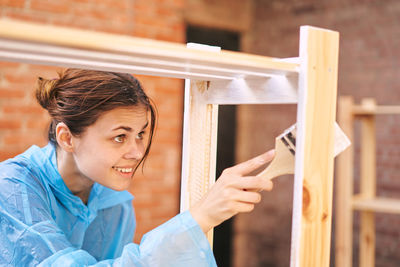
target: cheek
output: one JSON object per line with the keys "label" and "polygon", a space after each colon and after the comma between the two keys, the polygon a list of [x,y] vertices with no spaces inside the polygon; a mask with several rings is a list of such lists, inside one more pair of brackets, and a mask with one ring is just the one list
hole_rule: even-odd
{"label": "cheek", "polygon": [[112,167],[113,166],[112,157],[110,157],[110,153],[106,151],[100,147],[94,148],[89,146],[85,146],[76,154],[76,158],[78,169],[79,167],[80,172],[89,178],[93,180],[97,180],[108,174]]}

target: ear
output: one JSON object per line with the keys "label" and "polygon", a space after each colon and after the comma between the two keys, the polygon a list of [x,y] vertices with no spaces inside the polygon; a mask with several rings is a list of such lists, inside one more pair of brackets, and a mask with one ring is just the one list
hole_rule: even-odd
{"label": "ear", "polygon": [[61,122],[57,124],[56,129],[56,139],[58,144],[61,148],[67,152],[73,152],[73,137],[68,127],[65,123]]}

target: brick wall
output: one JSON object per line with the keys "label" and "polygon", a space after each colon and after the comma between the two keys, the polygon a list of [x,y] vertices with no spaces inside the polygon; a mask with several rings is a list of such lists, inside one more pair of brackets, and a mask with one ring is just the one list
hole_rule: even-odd
{"label": "brick wall", "polygon": [[[114,0],[2,0],[0,3],[0,16],[23,20],[129,35],[176,42],[183,42],[185,38],[185,27],[182,17],[182,11],[184,4],[184,0]],[[143,234],[178,213],[179,209],[179,193],[180,171],[183,98],[183,82],[179,80],[140,76],[143,85],[158,107],[159,121],[153,148],[143,173],[138,172],[135,182],[131,189],[135,197],[134,203],[138,220],[138,224],[135,240],[139,241]],[[56,77],[56,71],[61,68],[35,65],[1,62],[0,67],[0,161],[22,152],[32,144],[43,146],[47,143],[45,129],[48,123],[48,115],[36,102],[33,96],[34,87],[37,76]]]}
{"label": "brick wall", "polygon": [[[395,0],[383,1],[354,1],[350,0],[332,1],[302,0],[298,1],[254,0],[254,21],[250,34],[252,41],[247,51],[258,54],[280,57],[298,56],[299,25],[312,25],[340,31],[340,47],[338,95],[353,95],[358,103],[362,97],[374,97],[379,104],[400,104],[400,52],[398,48],[400,43],[400,2]],[[273,192],[265,194],[262,204],[251,214],[241,215],[236,218],[236,266],[288,266],[290,251],[290,233],[292,190],[292,182],[290,176],[276,179]],[[242,107],[239,110],[238,159],[242,160],[260,152],[265,148],[274,145],[269,140],[295,120],[295,108],[283,105],[276,106]],[[379,116],[377,123],[377,159],[378,195],[383,196],[400,198],[400,192],[398,175],[400,171],[399,159],[400,155],[400,116]],[[400,215],[376,214],[376,267],[398,266],[400,259],[400,232],[398,228],[400,221]],[[354,266],[358,266],[358,214],[355,212],[354,255]],[[356,151],[359,151],[359,142],[355,140]],[[356,177],[360,171],[356,165]],[[252,249],[241,249],[250,245]]]}

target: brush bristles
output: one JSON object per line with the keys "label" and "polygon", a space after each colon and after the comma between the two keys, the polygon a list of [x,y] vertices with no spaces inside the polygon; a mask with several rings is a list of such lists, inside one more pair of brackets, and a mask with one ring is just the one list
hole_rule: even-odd
{"label": "brush bristles", "polygon": [[296,145],[296,125],[294,125],[284,131],[278,138],[279,139],[284,143],[292,154],[295,155]]}
{"label": "brush bristles", "polygon": [[[335,157],[344,150],[351,144],[350,140],[348,138],[340,128],[336,122],[335,121],[334,130],[334,157]],[[296,123],[289,128],[285,130],[282,134],[277,137],[277,140],[281,140],[283,142],[293,155],[295,155],[296,147],[296,132],[297,130]]]}

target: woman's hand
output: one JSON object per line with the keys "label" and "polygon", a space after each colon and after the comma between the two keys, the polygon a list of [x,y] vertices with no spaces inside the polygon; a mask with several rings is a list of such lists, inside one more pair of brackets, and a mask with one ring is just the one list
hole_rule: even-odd
{"label": "woman's hand", "polygon": [[255,176],[247,176],[245,175],[255,170],[271,160],[274,156],[274,149],[270,151],[244,162],[229,168],[225,169],[219,178],[204,197],[190,209],[191,214],[205,233],[222,222],[241,212],[249,212],[253,210],[255,204],[261,202],[261,196],[259,191],[265,190],[270,191],[273,185],[271,181]]}

